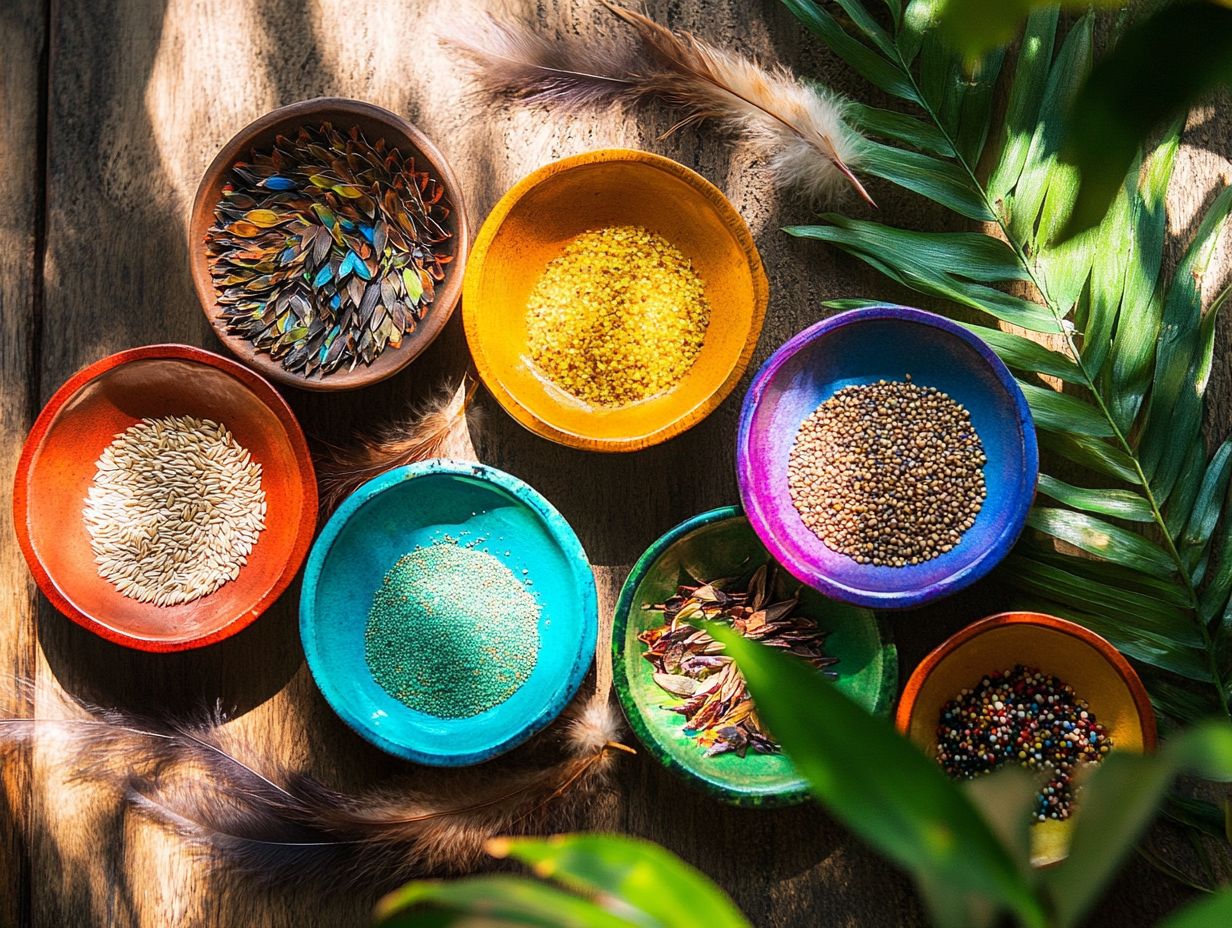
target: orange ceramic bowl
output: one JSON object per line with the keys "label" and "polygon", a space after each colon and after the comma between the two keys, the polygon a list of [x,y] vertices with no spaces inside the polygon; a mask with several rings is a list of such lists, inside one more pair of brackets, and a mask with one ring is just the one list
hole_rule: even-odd
{"label": "orange ceramic bowl", "polygon": [[[59,610],[80,625],[115,643],[146,651],[178,651],[218,642],[249,625],[285,590],[304,560],[315,528],[317,504],[315,475],[305,438],[290,408],[267,381],[235,362],[197,348],[181,345],[154,345],[116,353],[79,371],[55,393],[35,422],[20,456],[13,493],[15,526],[21,548],[41,590]],[[222,422],[261,467],[268,508],[266,526],[238,577],[210,595],[180,606],[160,607],[127,598],[98,575],[82,513],[99,456],[116,435],[143,418],[188,414]]]}
{"label": "orange ceramic bowl", "polygon": [[[1013,612],[994,615],[967,626],[931,652],[911,674],[899,703],[896,721],[898,728],[931,757],[936,753],[936,729],[942,707],[962,690],[978,682],[984,674],[1022,664],[1056,676],[1073,687],[1078,696],[1086,700],[1098,721],[1107,729],[1114,749],[1141,753],[1153,751],[1156,743],[1155,717],[1142,682],[1128,662],[1107,640],[1072,622],[1044,614]],[[1072,820],[1049,821],[1032,826],[1032,864],[1045,867],[1063,859],[1068,851]]]}
{"label": "orange ceramic bowl", "polygon": [[[471,254],[464,281],[463,315],[467,337],[479,374],[499,403],[519,422],[538,435],[582,450],[632,451],[664,441],[698,423],[731,392],[746,367],[760,334],[770,292],[764,269],[747,225],[718,189],[696,173],[667,158],[639,151],[613,149],[590,152],[545,165],[519,182],[503,197],[484,223]],[[536,372],[527,354],[526,308],[529,295],[544,269],[569,240],[583,232],[615,225],[640,225],[666,238],[691,260],[704,283],[712,314],[700,356],[680,383],[664,395],[618,408],[593,408],[566,395]]]}

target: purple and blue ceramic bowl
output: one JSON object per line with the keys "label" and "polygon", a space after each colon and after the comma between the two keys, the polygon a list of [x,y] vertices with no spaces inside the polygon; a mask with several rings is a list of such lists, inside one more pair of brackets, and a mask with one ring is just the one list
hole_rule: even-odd
{"label": "purple and blue ceramic bowl", "polygon": [[[1005,366],[982,339],[941,316],[911,308],[888,305],[843,312],[800,332],[776,351],[760,369],[743,402],[736,452],[737,477],[745,514],[768,550],[795,578],[838,601],[874,608],[906,608],[921,605],[964,588],[989,572],[1008,552],[1023,529],[1038,478],[1038,449],[1032,420],[1024,395]],[[917,384],[939,388],[967,408],[984,447],[987,498],[975,522],[951,551],[921,564],[899,568],[861,564],[827,547],[803,522],[789,497],[787,462],[802,421],[840,388],[885,379],[901,380],[908,373]]]}

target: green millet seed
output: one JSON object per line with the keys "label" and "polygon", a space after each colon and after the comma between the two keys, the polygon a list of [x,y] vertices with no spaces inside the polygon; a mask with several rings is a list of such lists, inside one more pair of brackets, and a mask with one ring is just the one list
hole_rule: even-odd
{"label": "green millet seed", "polygon": [[906,382],[881,380],[875,383],[844,387],[820,405],[801,425],[787,463],[790,498],[806,526],[828,547],[861,563],[899,568],[920,563],[949,552],[974,523],[987,493],[982,469],[987,460],[967,409],[936,388],[917,386],[907,374]]}
{"label": "green millet seed", "polygon": [[374,597],[365,633],[365,659],[375,681],[390,695],[411,708],[440,718],[467,718],[504,703],[529,677],[537,662],[539,604],[507,566],[491,554],[451,544],[437,544],[407,553],[389,570]]}

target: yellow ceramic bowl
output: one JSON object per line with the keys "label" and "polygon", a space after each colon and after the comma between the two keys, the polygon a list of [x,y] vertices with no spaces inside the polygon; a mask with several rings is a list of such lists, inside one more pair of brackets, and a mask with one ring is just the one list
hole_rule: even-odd
{"label": "yellow ceramic bowl", "polygon": [[[936,728],[943,705],[991,671],[1022,664],[1056,676],[1072,686],[1079,697],[1084,698],[1111,738],[1113,749],[1142,753],[1154,750],[1156,739],[1155,719],[1145,689],[1128,661],[1105,639],[1072,622],[1043,614],[1014,612],[995,615],[967,626],[930,653],[911,675],[898,705],[897,726],[909,738],[933,757],[936,750]],[[1046,866],[1064,859],[1068,852],[1072,820],[1048,821],[1032,826],[1032,865]]]}
{"label": "yellow ceramic bowl", "polygon": [[[586,153],[546,165],[520,181],[500,201],[484,223],[470,257],[464,281],[463,314],[468,342],[480,376],[501,405],[518,421],[537,434],[563,444],[587,450],[632,451],[663,441],[698,423],[729,394],[746,368],[760,333],[768,301],[768,282],[748,226],[718,189],[696,173],[667,158],[640,151],[612,149]],[[692,261],[704,283],[712,314],[700,355],[684,379],[666,394],[618,408],[592,408],[553,387],[534,368],[527,352],[526,305],[535,282],[568,241],[581,233],[613,225],[640,225],[666,238]]]}

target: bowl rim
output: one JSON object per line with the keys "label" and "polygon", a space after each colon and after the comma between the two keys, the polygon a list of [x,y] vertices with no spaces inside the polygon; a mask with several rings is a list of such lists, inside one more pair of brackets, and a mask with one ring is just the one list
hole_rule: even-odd
{"label": "bowl rim", "polygon": [[[742,807],[774,808],[798,805],[810,798],[811,790],[803,776],[797,776],[797,782],[775,791],[756,791],[731,787],[702,776],[692,769],[682,766],[664,750],[650,728],[628,685],[628,656],[623,644],[627,631],[635,592],[655,562],[683,537],[700,528],[734,518],[748,518],[740,505],[727,505],[701,512],[682,521],[655,540],[638,559],[622,585],[613,614],[611,645],[613,668],[613,683],[623,714],[639,740],[659,763],[678,776],[691,782],[705,793],[729,804]],[[889,625],[883,618],[874,614],[873,619],[884,658],[884,664],[873,713],[887,712],[893,703],[898,681],[898,664],[897,651]]]}
{"label": "bowl rim", "polygon": [[[187,226],[189,269],[198,303],[217,339],[240,361],[274,382],[311,392],[330,392],[357,389],[386,380],[403,370],[430,346],[446,326],[462,296],[462,283],[470,249],[470,228],[464,195],[451,166],[436,144],[411,122],[396,113],[372,103],[344,97],[322,96],[287,104],[263,114],[237,131],[221,148],[204,171],[193,198]],[[251,139],[283,121],[325,119],[331,113],[374,120],[405,136],[444,185],[458,223],[453,260],[426,321],[419,329],[427,328],[426,336],[383,354],[370,366],[357,365],[356,369],[313,378],[290,373],[265,353],[255,351],[246,339],[228,332],[216,317],[218,307],[204,244],[198,240],[197,230],[207,228],[216,202],[208,194],[230,166],[251,147]]]}
{"label": "bowl rim", "polygon": [[[136,347],[110,354],[78,370],[56,390],[39,414],[25,439],[14,476],[12,512],[18,543],[38,587],[57,610],[82,627],[111,642],[140,651],[162,653],[183,651],[210,645],[230,637],[252,624],[288,588],[308,553],[316,523],[318,504],[315,470],[304,433],[291,408],[273,386],[253,370],[229,358],[186,344],[166,343]],[[232,377],[259,399],[280,420],[295,460],[305,496],[293,547],[279,576],[257,601],[221,627],[206,634],[180,640],[153,640],[132,636],[101,623],[71,602],[48,572],[34,546],[28,522],[29,484],[32,462],[61,410],[91,381],[130,362],[145,360],[184,360],[210,366]]]}
{"label": "bowl rim", "polygon": [[[753,527],[776,560],[802,582],[841,602],[877,609],[903,609],[918,606],[962,590],[986,575],[1007,555],[1025,528],[1039,476],[1039,451],[1034,422],[1025,396],[1008,368],[986,342],[960,324],[934,313],[889,302],[848,310],[822,320],[797,333],[776,350],[761,367],[743,399],[735,448],[735,464],[740,497]],[[1012,402],[1023,434],[1023,471],[1031,476],[1031,492],[1016,493],[1009,520],[1002,532],[971,561],[951,575],[928,585],[900,591],[883,591],[854,587],[833,579],[816,564],[787,550],[776,538],[760,504],[769,493],[755,490],[758,481],[749,450],[752,419],[761,403],[767,386],[776,378],[781,368],[806,346],[840,328],[866,322],[886,320],[917,323],[936,328],[965,342],[987,364]]]}
{"label": "bowl rim", "polygon": [[918,698],[925,684],[942,661],[974,639],[988,632],[1011,626],[1024,625],[1065,634],[1092,648],[1106,660],[1126,685],[1138,714],[1145,752],[1152,753],[1157,745],[1157,722],[1148,694],[1139,676],[1130,663],[1111,642],[1079,624],[1050,614],[1025,611],[1007,611],[991,615],[971,623],[950,636],[927,655],[912,672],[900,697],[895,719],[896,728],[907,737]]}
{"label": "bowl rim", "polygon": [[[539,491],[513,475],[477,461],[436,458],[391,469],[362,484],[343,501],[320,532],[308,556],[300,593],[299,630],[307,664],[318,689],[336,715],[361,738],[393,756],[429,766],[450,767],[471,765],[486,761],[516,748],[551,724],[574,698],[595,657],[598,628],[598,598],[593,569],[581,543],[569,522]],[[517,731],[486,749],[463,754],[427,753],[388,738],[369,727],[334,686],[332,675],[325,671],[315,637],[317,622],[314,600],[323,567],[338,538],[350,520],[368,501],[409,480],[434,475],[474,477],[506,491],[543,520],[554,542],[561,548],[584,603],[584,627],[569,675],[555,697]]]}
{"label": "bowl rim", "polygon": [[[769,301],[770,286],[761,257],[747,223],[719,188],[697,172],[668,157],[645,151],[618,147],[591,150],[549,162],[528,173],[502,196],[480,227],[464,276],[462,315],[466,337],[476,369],[490,393],[510,416],[531,432],[559,444],[581,450],[607,452],[630,452],[656,445],[682,433],[702,421],[729,396],[745,372],[760,338]],[[685,182],[717,212],[725,228],[735,237],[747,261],[753,283],[754,303],[749,335],[722,384],[702,402],[649,433],[634,438],[602,438],[571,433],[552,427],[527,408],[499,377],[483,350],[477,315],[485,310],[478,291],[480,274],[488,253],[510,213],[528,192],[554,176],[579,168],[608,162],[624,162],[661,170]]]}

